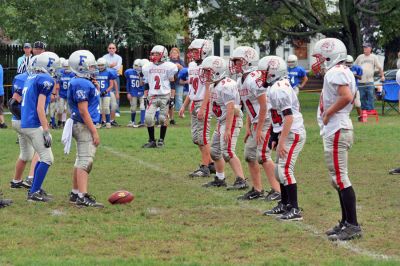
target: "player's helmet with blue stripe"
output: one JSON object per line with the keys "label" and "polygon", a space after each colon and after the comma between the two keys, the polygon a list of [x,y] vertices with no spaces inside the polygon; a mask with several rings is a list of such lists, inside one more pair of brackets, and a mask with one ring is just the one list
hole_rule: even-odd
{"label": "player's helmet with blue stripe", "polygon": [[78,77],[89,78],[94,75],[98,72],[97,67],[96,60],[94,56],[90,51],[86,50],[79,50],[72,53],[69,58],[69,64],[71,69]]}
{"label": "player's helmet with blue stripe", "polygon": [[55,75],[57,70],[61,67],[60,64],[60,60],[57,54],[56,54],[52,52],[44,52],[41,54],[36,56],[36,57],[33,61],[31,67],[31,71],[34,73],[46,73],[52,76],[54,76]]}

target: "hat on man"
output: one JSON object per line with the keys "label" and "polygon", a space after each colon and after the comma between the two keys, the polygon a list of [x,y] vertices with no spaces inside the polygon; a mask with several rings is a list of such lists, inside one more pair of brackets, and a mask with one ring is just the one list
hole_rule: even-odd
{"label": "hat on man", "polygon": [[40,41],[36,41],[33,46],[33,48],[41,49],[45,49],[45,44],[44,43]]}
{"label": "hat on man", "polygon": [[32,48],[30,43],[24,43],[23,48]]}
{"label": "hat on man", "polygon": [[371,48],[372,47],[371,43],[367,42],[365,42],[364,44],[363,42],[363,47],[366,48]]}

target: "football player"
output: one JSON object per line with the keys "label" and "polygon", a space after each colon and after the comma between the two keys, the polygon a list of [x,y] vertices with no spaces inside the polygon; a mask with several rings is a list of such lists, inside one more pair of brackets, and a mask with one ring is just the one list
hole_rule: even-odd
{"label": "football player", "polygon": [[211,115],[210,114],[209,91],[206,90],[206,84],[199,78],[200,66],[204,59],[210,55],[212,51],[212,41],[201,39],[194,39],[188,47],[188,52],[187,56],[189,61],[188,75],[189,93],[179,111],[179,116],[183,118],[185,109],[191,103],[190,111],[191,115],[191,128],[192,140],[199,148],[201,155],[201,165],[198,169],[189,174],[190,177],[209,177],[211,172],[215,173],[215,167],[210,154],[210,149],[209,136]]}
{"label": "football player", "polygon": [[52,199],[44,193],[41,188],[49,168],[52,164],[54,160],[51,148],[52,142],[52,137],[49,131],[48,123],[45,112],[48,103],[47,99],[53,91],[55,83],[53,77],[60,66],[60,62],[59,58],[55,53],[49,52],[45,52],[37,56],[32,65],[32,75],[29,75],[24,85],[21,106],[21,132],[28,140],[36,152],[39,156],[40,160],[35,166],[33,183],[28,193],[27,201],[37,201],[46,202]]}
{"label": "football player", "polygon": [[353,57],[351,55],[347,55],[346,61],[346,65],[349,67],[353,74],[355,78],[357,87],[357,91],[354,100],[354,105],[356,109],[358,116],[358,121],[362,122],[362,113],[361,106],[360,93],[358,89],[359,81],[362,78],[363,72],[362,68],[358,65],[356,65],[355,66]]}
{"label": "football player", "polygon": [[275,177],[274,170],[274,164],[271,158],[271,151],[268,147],[270,133],[269,129],[271,124],[270,118],[267,113],[267,105],[266,88],[264,87],[262,74],[257,68],[259,56],[256,50],[247,46],[240,46],[234,50],[230,62],[230,71],[232,75],[240,75],[237,82],[241,100],[245,107],[247,112],[245,144],[245,159],[248,163],[250,173],[252,177],[253,187],[250,191],[238,198],[240,199],[247,200],[257,199],[264,196],[264,193],[262,185],[259,164],[263,167],[265,173],[272,188],[266,197],[268,201],[280,199],[280,187],[278,182]]}
{"label": "football player", "polygon": [[[97,201],[94,197],[88,193],[88,181],[89,175],[92,169],[94,159],[97,146],[100,144],[100,139],[93,122],[100,120],[100,114],[99,105],[100,99],[99,95],[100,93],[96,87],[99,85],[96,80],[91,81],[97,71],[96,66],[96,61],[94,56],[90,51],[84,50],[78,50],[71,54],[69,58],[70,69],[75,73],[76,77],[71,79],[67,96],[73,122],[72,135],[77,144],[77,156],[74,167],[73,178],[73,186],[70,196],[70,203],[74,203],[79,207],[90,207],[101,208],[105,206]],[[102,79],[99,81],[104,81],[107,79]]]}
{"label": "football player", "polygon": [[325,72],[323,88],[320,97],[320,102],[317,114],[318,123],[320,127],[320,134],[323,140],[325,159],[332,183],[333,187],[337,190],[342,213],[342,217],[339,224],[326,232],[330,240],[347,240],[362,237],[362,231],[357,219],[356,200],[356,196],[348,175],[348,151],[351,147],[353,143],[353,126],[349,115],[353,107],[353,100],[357,90],[355,78],[352,72],[345,64],[347,56],[347,50],[343,42],[335,38],[326,38],[317,42],[314,47],[312,55],[317,60],[312,66],[314,73]]}
{"label": "football player", "polygon": [[100,87],[100,97],[101,95],[100,101],[101,111],[103,124],[105,123],[106,128],[111,128],[110,103],[111,98],[110,93],[113,87],[115,87],[116,81],[115,81],[117,77],[116,72],[106,67],[107,64],[105,58],[99,58],[97,61],[97,66],[99,71],[96,76],[96,79]]}
{"label": "football player", "polygon": [[240,97],[237,89],[237,85],[235,81],[227,77],[225,77],[227,73],[226,63],[221,57],[215,56],[210,56],[204,59],[200,67],[200,78],[201,82],[206,83],[206,90],[210,92],[210,100],[213,113],[217,119],[217,127],[214,132],[211,145],[211,158],[215,161],[216,175],[212,181],[203,185],[205,187],[227,187],[224,174],[225,162],[229,163],[236,177],[234,184],[227,189],[244,189],[248,187],[242,168],[241,163],[235,152],[236,145],[240,130],[243,124],[242,117],[243,115],[240,109]]}
{"label": "football player", "polygon": [[304,87],[308,80],[307,74],[304,68],[303,67],[298,65],[298,60],[297,56],[292,54],[288,56],[287,62],[288,68],[288,76],[290,83],[290,84],[295,91],[297,96],[298,95],[300,90]]}
{"label": "football player", "polygon": [[[157,45],[152,48],[150,58],[151,63],[144,66],[142,70],[143,72],[145,82],[145,90],[144,92],[145,102],[147,106],[145,117],[145,121],[147,126],[149,138],[148,143],[144,144],[142,148],[150,148],[163,147],[168,123],[168,109],[174,105],[175,87],[174,77],[178,70],[177,66],[175,64],[168,62],[168,56],[167,49],[163,46]],[[160,112],[159,118],[161,126],[160,131],[160,139],[156,142],[154,134],[154,118],[156,110],[159,106]]]}
{"label": "football player", "polygon": [[[127,93],[127,97],[130,103],[131,119],[130,123],[126,126],[131,127],[143,127],[144,125],[145,112],[144,99],[143,95],[144,95],[142,67],[142,59],[136,59],[133,64],[133,68],[127,69],[124,74],[126,79]],[[135,123],[136,113],[138,100],[140,105],[140,122],[137,126]]]}
{"label": "football player", "polygon": [[298,203],[297,196],[297,184],[294,174],[295,164],[299,154],[303,148],[306,138],[306,132],[304,127],[302,114],[299,112],[300,105],[295,92],[291,86],[287,76],[287,66],[285,61],[281,58],[277,56],[266,56],[259,61],[258,70],[261,71],[265,80],[265,86],[269,87],[267,90],[267,95],[270,106],[269,113],[272,122],[271,143],[271,148],[276,148],[277,157],[276,160],[275,173],[279,180],[281,193],[281,200],[276,207],[263,213],[266,215],[279,215],[277,219],[288,221],[297,221],[303,219]]}
{"label": "football player", "polygon": [[61,64],[62,65],[62,69],[60,69],[60,76],[58,82],[59,89],[58,96],[59,94],[58,103],[57,113],[58,117],[58,124],[57,126],[61,128],[65,125],[66,118],[66,114],[68,110],[67,98],[67,94],[69,82],[74,75],[74,73],[70,71],[68,60],[64,60]]}

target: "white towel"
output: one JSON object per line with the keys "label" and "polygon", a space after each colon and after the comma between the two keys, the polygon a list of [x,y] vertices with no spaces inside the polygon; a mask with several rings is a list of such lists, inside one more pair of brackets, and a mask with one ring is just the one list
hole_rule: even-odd
{"label": "white towel", "polygon": [[64,154],[69,154],[70,152],[71,143],[72,139],[72,133],[73,121],[70,117],[66,122],[63,131],[61,141],[64,145]]}

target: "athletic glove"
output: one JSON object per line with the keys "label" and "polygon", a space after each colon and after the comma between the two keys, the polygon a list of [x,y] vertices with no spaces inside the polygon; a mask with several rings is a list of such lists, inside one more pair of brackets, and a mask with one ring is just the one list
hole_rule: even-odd
{"label": "athletic glove", "polygon": [[43,131],[44,144],[46,148],[50,148],[52,143],[52,137],[49,131]]}
{"label": "athletic glove", "polygon": [[172,109],[175,105],[175,97],[171,97],[169,100],[169,108]]}
{"label": "athletic glove", "polygon": [[142,79],[144,76],[143,72],[140,72],[139,75]]}
{"label": "athletic glove", "polygon": [[100,94],[101,97],[103,97],[107,95],[107,91],[102,91]]}
{"label": "athletic glove", "polygon": [[274,149],[278,145],[280,133],[275,133],[271,128],[271,133],[268,144],[268,147],[271,151],[273,147],[272,148],[272,143],[275,142],[275,144]]}
{"label": "athletic glove", "polygon": [[8,102],[8,106],[10,111],[16,118],[20,120],[21,118],[21,106],[14,98],[10,98]]}
{"label": "athletic glove", "polygon": [[149,101],[147,97],[144,97],[144,103],[146,110],[149,105]]}

